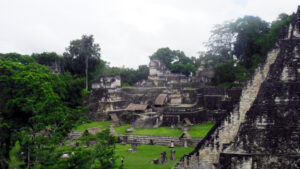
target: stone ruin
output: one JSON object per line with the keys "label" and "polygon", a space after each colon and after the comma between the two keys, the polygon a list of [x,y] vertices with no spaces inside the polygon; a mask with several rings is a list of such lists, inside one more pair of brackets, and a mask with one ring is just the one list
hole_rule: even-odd
{"label": "stone ruin", "polygon": [[167,163],[167,158],[168,160],[166,152],[164,151],[162,152],[161,153],[161,164],[163,164]]}
{"label": "stone ruin", "polygon": [[171,75],[171,73],[169,69],[159,60],[155,59],[151,59],[149,65],[149,74],[151,77],[160,76]]}
{"label": "stone ruin", "polygon": [[97,80],[92,83],[92,89],[97,89],[101,88],[108,89],[120,88],[121,86],[121,77],[119,76],[104,76],[106,77],[101,77]]}
{"label": "stone ruin", "polygon": [[197,168],[204,169],[274,169],[296,169],[300,168],[300,85],[300,26],[300,5],[296,16],[286,29],[278,43],[268,54],[264,64],[258,67],[250,81],[243,88],[239,103],[235,105],[233,110],[224,114],[223,118],[218,119],[216,124],[208,134],[197,146],[194,151],[182,158],[175,168],[180,169],[192,169]]}
{"label": "stone ruin", "polygon": [[176,151],[174,150],[170,150],[170,160],[176,160]]}
{"label": "stone ruin", "polygon": [[196,72],[196,76],[187,76],[180,74],[171,73],[171,72],[164,64],[164,63],[159,60],[155,59],[151,59],[150,61],[149,68],[149,75],[148,80],[145,80],[136,84],[136,86],[153,87],[184,87],[193,87],[198,88],[198,87],[206,85],[211,84],[211,81],[214,76],[214,70],[211,68],[204,68],[204,66],[201,66]]}
{"label": "stone ruin", "polygon": [[209,121],[214,121],[225,113],[232,110],[233,106],[239,99],[241,88],[226,89],[222,87],[205,87],[210,84],[213,74],[211,69],[202,68],[197,71],[197,76],[190,76],[188,77],[184,75],[171,73],[161,61],[157,60],[151,60],[149,65],[150,69],[148,80],[138,83],[130,88],[121,88],[121,81],[120,76],[101,77],[92,84],[92,91],[86,102],[90,108],[88,115],[90,119],[96,121],[111,120],[118,123],[128,123],[137,128],[155,128],[161,126],[183,126],[187,121],[193,124],[197,124]]}

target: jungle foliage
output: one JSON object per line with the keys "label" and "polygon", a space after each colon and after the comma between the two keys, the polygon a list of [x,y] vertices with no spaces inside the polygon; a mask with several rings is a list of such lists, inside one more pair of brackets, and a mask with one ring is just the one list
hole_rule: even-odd
{"label": "jungle foliage", "polygon": [[271,23],[265,21],[258,17],[252,16],[245,16],[234,21],[229,21],[216,25],[211,32],[211,36],[206,44],[208,50],[204,52],[199,52],[199,58],[191,57],[187,57],[181,50],[172,50],[167,47],[158,49],[154,54],[149,57],[152,59],[159,59],[174,73],[181,73],[187,75],[194,71],[201,65],[212,68],[216,71],[213,81],[214,85],[219,85],[228,87],[232,86],[235,82],[239,83],[247,81],[253,73],[256,67],[264,61],[268,52],[273,48],[283,32],[292,20],[295,14],[289,15],[283,13],[279,15],[277,19]]}
{"label": "jungle foliage", "polygon": [[162,61],[166,66],[168,68],[174,73],[180,73],[188,76],[190,73],[194,73],[196,71],[196,67],[194,63],[195,59],[196,58],[191,57],[187,57],[183,51],[177,50],[171,50],[170,48],[166,47],[165,48],[161,48],[157,50],[154,54],[150,56],[150,59],[157,59]]}
{"label": "jungle foliage", "polygon": [[105,66],[105,67],[100,74],[100,75],[105,76],[111,76],[120,75],[122,80],[121,81],[123,87],[128,87],[133,85],[137,82],[140,81],[145,80],[148,78],[149,72],[149,67],[146,65],[141,65],[136,69],[121,67],[111,67],[108,65]]}
{"label": "jungle foliage", "polygon": [[[73,128],[86,119],[84,113],[87,108],[82,105],[84,99],[88,91],[84,89],[86,84],[100,76],[121,75],[123,86],[130,86],[140,80],[147,79],[150,69],[145,65],[141,65],[136,69],[112,67],[106,62],[101,59],[100,46],[94,42],[93,36],[84,36],[71,42],[63,56],[53,53],[37,53],[30,55],[21,55],[16,53],[0,54],[0,157],[0,168],[116,168],[114,152],[112,146],[116,140],[106,131],[95,136],[85,135],[82,141],[97,140],[96,149],[84,149],[79,147],[68,149],[59,149],[58,145]],[[161,60],[172,72],[189,75],[201,65],[214,68],[215,72],[214,85],[232,86],[236,82],[244,82],[249,79],[257,66],[265,61],[267,52],[271,50],[295,15],[280,14],[277,20],[271,23],[264,21],[258,17],[248,16],[216,26],[213,30],[210,38],[207,43],[208,51],[200,53],[199,58],[187,57],[181,50],[172,50],[166,47],[158,49],[150,58]],[[53,73],[50,68],[54,63],[62,69],[60,74]],[[61,158],[63,153],[69,154],[70,158]]]}
{"label": "jungle foliage", "polygon": [[[249,79],[257,66],[265,60],[268,51],[269,51],[273,48],[283,32],[288,27],[288,23],[292,21],[294,15],[280,14],[277,19],[271,23],[265,21],[258,17],[250,16],[246,16],[235,21],[228,22],[218,25],[216,25],[212,32],[210,39],[206,44],[209,50],[207,52],[201,53],[199,60],[204,63],[206,67],[209,66],[213,66],[216,72],[214,82],[217,85],[231,86],[235,82],[244,82]],[[208,63],[209,59],[212,62]]]}
{"label": "jungle foliage", "polygon": [[[63,75],[55,74],[50,71],[49,67],[41,65],[33,61],[32,63],[25,62],[26,64],[19,62],[14,62],[10,59],[4,60],[3,57],[0,61],[0,147],[0,168],[7,168],[18,165],[18,168],[46,168],[50,162],[55,163],[55,165],[49,165],[50,168],[55,168],[54,166],[59,165],[60,157],[52,154],[55,148],[75,126],[81,122],[87,120],[84,115],[85,108],[82,103],[87,91],[84,90],[84,80],[68,73]],[[75,155],[70,160],[72,159],[78,162],[87,160],[85,154],[91,154],[98,158],[100,155],[95,155],[93,151],[74,149]],[[99,166],[110,165],[102,163],[100,158]],[[72,162],[60,165],[72,165]],[[111,158],[113,154],[109,154],[107,158]],[[111,151],[108,145],[107,151]],[[70,166],[66,166],[65,168],[73,168]]]}

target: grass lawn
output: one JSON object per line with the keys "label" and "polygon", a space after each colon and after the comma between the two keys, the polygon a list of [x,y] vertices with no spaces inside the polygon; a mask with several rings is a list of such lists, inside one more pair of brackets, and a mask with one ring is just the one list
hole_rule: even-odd
{"label": "grass lawn", "polygon": [[192,137],[195,137],[204,138],[210,130],[214,125],[214,123],[203,123],[201,124],[192,126],[188,132]]}
{"label": "grass lawn", "polygon": [[144,135],[148,135],[163,136],[170,136],[179,137],[182,133],[182,131],[180,129],[176,128],[173,129],[169,127],[160,127],[158,128],[153,128],[147,129],[139,128],[135,129],[135,132],[134,130],[133,134],[138,135],[143,135],[143,133],[147,133]]}
{"label": "grass lawn", "polygon": [[[171,149],[166,146],[143,145],[138,145],[137,147],[137,151],[129,154],[128,149],[132,146],[128,145],[119,145],[119,143],[116,147],[116,155],[120,157],[123,156],[124,158],[124,168],[127,169],[171,169],[182,156],[191,152],[194,148],[190,148],[176,147]],[[152,160],[156,158],[160,159],[160,154],[162,151],[166,151],[168,159],[168,162],[165,164],[154,164],[153,165]],[[170,158],[170,150],[175,150],[176,152],[176,160],[171,162]],[[120,163],[120,159],[118,162]]]}
{"label": "grass lawn", "polygon": [[109,128],[109,123],[110,125],[111,121],[96,121],[98,122],[94,122],[86,123],[78,126],[73,130],[78,131],[85,131],[87,129],[95,127],[100,127],[100,129],[103,129],[101,130],[108,128]]}
{"label": "grass lawn", "polygon": [[[114,127],[117,133],[122,134],[144,135],[166,136],[171,136],[178,137],[183,133],[180,129],[176,128],[173,129],[169,127],[150,128],[150,129],[141,128],[137,128],[131,133],[126,133],[126,129],[130,128],[130,125],[128,124],[123,124],[122,126],[118,127]],[[195,137],[204,138],[211,128],[213,127],[214,123],[203,123],[191,127],[189,131],[187,132],[193,137]]]}
{"label": "grass lawn", "polygon": [[175,136],[175,137],[180,136],[181,133],[182,135],[182,131],[176,128],[172,129],[169,127],[150,128],[135,128],[135,130],[134,131],[130,133],[126,133],[126,129],[130,128],[130,125],[128,124],[123,124],[122,126],[118,127],[114,127],[117,133],[121,134],[125,134],[142,135],[147,135],[164,136]]}
{"label": "grass lawn", "polygon": [[130,128],[130,124],[123,123],[122,126],[115,126],[114,128],[117,133],[120,134],[129,134],[127,133],[126,133],[126,129],[129,129]]}
{"label": "grass lawn", "polygon": [[[182,133],[181,129],[175,128],[173,129],[169,127],[149,128],[137,128],[131,133],[126,133],[126,129],[130,128],[130,124],[124,124],[121,126],[115,126],[114,129],[115,129],[117,133],[122,134],[144,135],[164,136],[168,136],[179,137]],[[213,126],[215,124],[211,123],[201,123],[203,124],[196,125],[191,127],[189,131],[188,131],[191,136],[194,137],[204,138],[209,131]],[[99,127],[102,129],[109,128],[109,123],[110,125],[111,121],[103,121],[101,122],[94,122],[83,124],[79,126],[74,129],[76,131],[83,131],[89,128],[95,127]]]}

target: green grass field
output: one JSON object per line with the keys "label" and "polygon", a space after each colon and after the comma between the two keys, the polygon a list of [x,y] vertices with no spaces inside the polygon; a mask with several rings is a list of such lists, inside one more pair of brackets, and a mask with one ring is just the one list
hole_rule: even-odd
{"label": "green grass field", "polygon": [[[132,145],[121,145],[117,144],[116,149],[116,156],[124,158],[124,168],[127,169],[171,169],[183,155],[191,152],[195,148],[191,147],[187,148],[181,147],[177,147],[173,148],[176,152],[176,156],[177,160],[173,161],[169,160],[170,158],[170,151],[171,149],[166,146],[148,145],[138,145],[137,150],[138,151],[130,153],[128,150]],[[115,126],[114,128],[118,134],[124,134],[146,135],[165,136],[171,136],[178,137],[182,134],[182,130],[175,128],[173,129],[169,127],[162,127],[150,129],[139,128],[135,129],[132,133],[126,133],[126,129],[130,128],[130,124],[124,124],[121,126]],[[192,137],[198,137],[202,138],[206,136],[206,135],[213,126],[213,123],[204,123],[190,127],[190,130],[188,131]],[[95,127],[99,127],[103,129],[109,128],[110,121],[104,121],[102,122],[94,122],[83,124],[79,126],[74,129],[76,131],[83,131],[89,128]],[[166,151],[168,159],[168,162],[165,164],[153,164],[153,159],[160,159],[160,155],[162,151]],[[121,158],[119,158],[117,163],[121,164]]]}
{"label": "green grass field", "polygon": [[[124,158],[124,168],[127,169],[171,169],[182,156],[191,152],[194,148],[190,148],[176,147],[171,149],[166,146],[141,145],[137,146],[137,151],[135,152],[129,153],[128,150],[131,146],[129,145],[117,145],[116,148],[116,155]],[[156,158],[160,160],[160,154],[162,151],[166,151],[168,159],[168,162],[165,164],[153,164],[152,160]],[[171,162],[170,158],[170,150],[175,150],[176,152],[176,160]],[[120,159],[119,162],[120,164]]]}
{"label": "green grass field", "polygon": [[207,122],[209,123],[204,123],[197,125],[191,126],[190,130],[187,132],[193,137],[195,137],[204,138],[210,130],[214,125],[214,123],[211,123]]}
{"label": "green grass field", "polygon": [[78,126],[73,130],[76,131],[85,131],[87,129],[95,127],[101,127],[99,128],[104,129],[109,128],[109,123],[110,125],[111,121],[96,121],[98,122],[94,122],[86,123]]}
{"label": "green grass field", "polygon": [[[164,127],[145,129],[147,128],[137,128],[131,133],[126,133],[126,129],[130,128],[130,124],[124,124],[121,126],[115,126],[114,128],[118,134],[126,134],[141,135],[145,135],[164,136],[169,136],[178,137],[182,134],[182,130],[175,128],[173,129],[169,127]],[[202,138],[206,136],[206,135],[213,126],[215,124],[211,123],[203,123],[198,125],[192,126],[188,132],[193,137],[198,137]],[[109,123],[110,125],[111,121],[103,121],[101,122],[94,122],[83,124],[79,126],[74,129],[76,131],[83,131],[89,128],[95,127],[99,127],[102,129],[109,128]]]}
{"label": "green grass field", "polygon": [[114,127],[117,133],[121,134],[125,134],[142,135],[147,135],[164,136],[174,136],[176,137],[181,135],[182,131],[176,128],[174,129],[172,129],[168,127],[150,128],[136,128],[133,132],[129,133],[126,133],[126,129],[130,128],[130,125],[128,124],[123,124],[122,126],[118,127]]}

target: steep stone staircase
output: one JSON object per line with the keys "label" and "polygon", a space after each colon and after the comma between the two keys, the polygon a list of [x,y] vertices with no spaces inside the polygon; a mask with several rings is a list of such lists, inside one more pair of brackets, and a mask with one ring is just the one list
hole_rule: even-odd
{"label": "steep stone staircase", "polygon": [[[251,81],[250,80],[243,89],[239,104],[235,107],[234,111],[227,115],[222,121],[218,122],[212,130],[208,134],[198,145],[194,151],[188,155],[184,156],[181,160],[175,167],[176,168],[195,169],[193,168],[208,169],[214,169],[220,167],[219,163],[221,153],[231,144],[235,141],[243,143],[237,136],[241,129],[241,124],[243,124],[248,113],[254,102],[265,101],[263,100],[256,100],[261,88],[263,83],[271,78],[275,79],[281,76],[282,79],[289,80],[289,73],[282,72],[281,70],[277,70],[274,63],[283,63],[285,58],[282,56],[290,56],[290,54],[285,54],[286,50],[282,51],[285,48],[280,44],[286,45],[290,45],[289,49],[300,42],[298,35],[299,34],[295,27],[296,24],[294,19],[291,31],[287,31],[285,42],[278,43],[274,49],[268,53],[267,58],[264,65],[257,68]],[[251,168],[252,161],[246,158],[250,157],[243,157],[240,163],[235,165],[237,166],[233,168]],[[244,153],[250,156],[249,152],[237,151],[240,155]],[[273,95],[271,93],[260,94],[264,97],[270,97],[266,94]],[[272,124],[273,122],[268,121],[261,122],[261,124],[268,123]],[[275,77],[269,74],[271,69]],[[224,160],[230,160],[232,156],[230,156]],[[300,18],[300,12],[296,17]],[[298,73],[300,73],[300,69],[297,69]],[[298,138],[296,134],[294,140]],[[246,140],[249,138],[241,138]],[[227,167],[231,168],[229,164]]]}
{"label": "steep stone staircase", "polygon": [[[239,105],[235,107],[234,111],[230,113],[222,123],[216,128],[214,133],[213,133],[211,138],[207,140],[203,143],[201,148],[198,152],[194,152],[195,156],[197,153],[197,157],[202,160],[196,162],[199,164],[192,164],[200,167],[200,166],[208,168],[214,168],[214,164],[218,163],[220,154],[223,149],[223,144],[229,144],[235,137],[238,131],[240,124],[245,120],[245,116],[247,112],[252,105],[257,95],[259,90],[262,83],[266,79],[268,72],[269,74],[270,67],[274,62],[279,54],[280,50],[278,46],[270,52],[269,52],[267,57],[266,62],[263,67],[259,67],[255,72],[252,80],[247,83],[242,92],[240,100]],[[176,168],[190,168],[186,164],[189,162],[180,161],[182,162]]]}

